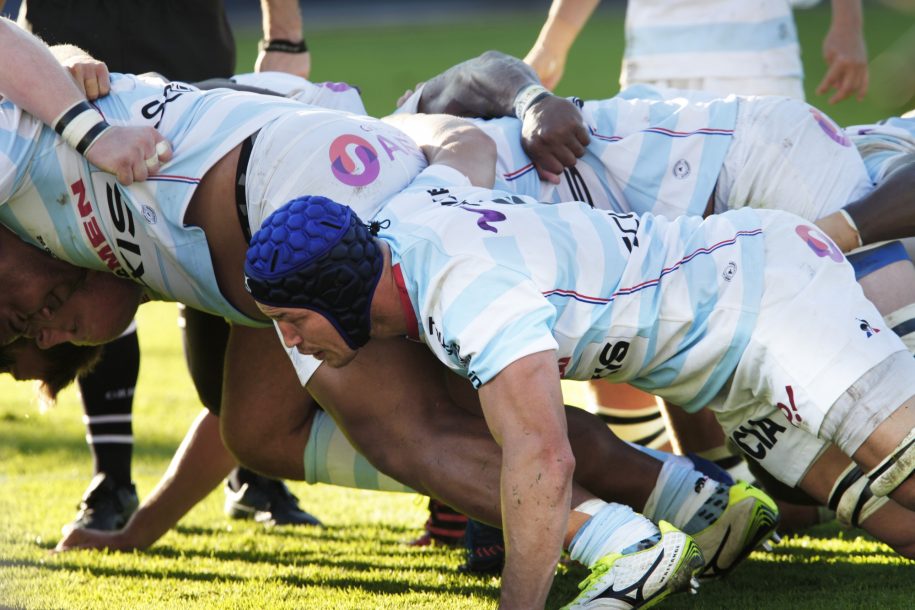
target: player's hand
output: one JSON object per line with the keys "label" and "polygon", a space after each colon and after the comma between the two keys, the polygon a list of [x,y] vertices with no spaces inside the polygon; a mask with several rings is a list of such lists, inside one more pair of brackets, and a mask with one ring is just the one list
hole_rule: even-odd
{"label": "player's hand", "polygon": [[77,85],[90,101],[106,95],[110,92],[110,76],[106,64],[87,55],[70,56],[61,63],[67,68]]}
{"label": "player's hand", "polygon": [[410,97],[414,94],[416,90],[423,86],[424,82],[420,82],[412,89],[408,89],[400,96],[396,102],[396,108],[402,107]]}
{"label": "player's hand", "polygon": [[590,138],[580,111],[576,105],[565,98],[550,95],[543,98],[530,107],[523,118],[522,131],[522,146],[534,163],[541,178],[554,184],[559,182],[559,176],[565,167],[573,166],[578,158],[583,155]]}
{"label": "player's hand", "polygon": [[527,64],[534,70],[545,87],[552,90],[557,86],[563,75],[566,59],[566,55],[557,53],[541,44],[536,44],[525,57],[523,61]]}
{"label": "player's hand", "polygon": [[298,53],[290,53],[274,51],[260,51],[255,63],[255,72],[273,71],[290,73],[308,79],[310,74],[311,64],[311,59],[310,52]]}
{"label": "player's hand", "polygon": [[63,529],[63,537],[55,547],[54,552],[59,553],[79,549],[95,549],[130,550],[136,548],[124,535],[121,531],[103,531],[78,528],[68,526]]}
{"label": "player's hand", "polygon": [[87,150],[86,157],[93,165],[103,170],[116,175],[119,182],[125,186],[137,181],[142,181],[158,171],[163,164],[172,158],[171,146],[158,131],[150,127],[132,127],[112,126]]}
{"label": "player's hand", "polygon": [[835,92],[829,100],[830,105],[836,103],[854,94],[860,102],[867,92],[869,83],[866,45],[861,31],[832,27],[823,42],[823,55],[828,67],[826,74],[816,89],[817,95],[822,95],[835,88]]}

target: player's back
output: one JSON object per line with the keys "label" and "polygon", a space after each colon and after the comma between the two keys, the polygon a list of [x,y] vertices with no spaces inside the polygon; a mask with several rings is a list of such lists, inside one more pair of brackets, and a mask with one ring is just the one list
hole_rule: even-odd
{"label": "player's back", "polygon": [[509,362],[526,336],[542,347],[543,337],[528,333],[529,328],[547,328],[555,342],[564,376],[576,380],[608,375],[615,381],[635,381],[649,389],[666,388],[667,394],[685,403],[720,387],[730,370],[718,352],[703,345],[734,345],[732,356],[735,363],[758,303],[758,290],[744,288],[761,282],[762,246],[756,212],[747,210],[710,221],[686,217],[671,221],[650,216],[621,215],[595,210],[578,201],[549,205],[509,194],[462,187],[430,188],[428,170],[411,192],[392,199],[375,220],[392,222],[380,235],[391,241],[395,262],[400,262],[421,326],[432,349],[451,366],[484,382]]}

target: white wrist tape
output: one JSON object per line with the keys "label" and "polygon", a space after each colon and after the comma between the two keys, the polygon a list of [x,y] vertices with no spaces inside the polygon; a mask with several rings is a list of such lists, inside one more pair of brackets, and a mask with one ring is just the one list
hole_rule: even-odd
{"label": "white wrist tape", "polygon": [[104,119],[101,114],[85,101],[75,104],[60,114],[54,121],[54,129],[66,143],[75,149],[84,156],[89,149],[110,126]]}
{"label": "white wrist tape", "polygon": [[534,103],[551,94],[546,88],[538,84],[532,84],[522,88],[515,97],[513,104],[514,112],[516,117],[523,120],[525,114]]}
{"label": "white wrist tape", "polygon": [[854,230],[858,248],[863,247],[863,242],[860,236],[860,233],[857,226],[855,222],[849,214],[843,209],[839,209],[839,212],[850,227],[850,228]]}

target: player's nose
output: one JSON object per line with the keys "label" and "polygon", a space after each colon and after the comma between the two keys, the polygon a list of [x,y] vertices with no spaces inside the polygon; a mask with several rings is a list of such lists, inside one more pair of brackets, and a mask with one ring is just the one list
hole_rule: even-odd
{"label": "player's nose", "polygon": [[46,328],[31,331],[25,335],[35,339],[36,343],[40,349],[47,349],[63,343],[72,342],[74,335],[72,332],[65,330]]}
{"label": "player's nose", "polygon": [[302,340],[294,325],[287,322],[280,321],[278,324],[283,340],[284,344],[287,348],[293,348],[300,344]]}

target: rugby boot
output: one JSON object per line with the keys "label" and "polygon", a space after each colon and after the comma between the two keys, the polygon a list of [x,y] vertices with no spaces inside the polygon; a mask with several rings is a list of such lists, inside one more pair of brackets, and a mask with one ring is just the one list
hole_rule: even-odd
{"label": "rugby boot", "polygon": [[468,518],[440,501],[429,498],[429,517],[424,525],[424,533],[414,540],[407,542],[408,546],[424,546],[441,545],[453,547],[457,547],[463,542],[468,522]]}
{"label": "rugby boot", "polygon": [[470,519],[467,524],[465,536],[466,559],[464,564],[459,567],[460,572],[480,574],[497,574],[501,572],[504,566],[505,552],[502,530]]}
{"label": "rugby boot", "polygon": [[232,519],[252,519],[266,525],[323,525],[318,519],[305,511],[299,506],[299,500],[282,481],[256,475],[235,490],[227,483],[225,490],[226,495],[225,512]]}
{"label": "rugby boot", "polygon": [[725,575],[750,554],[756,547],[761,545],[774,535],[779,521],[779,513],[775,502],[762,491],[743,481],[738,481],[729,490],[727,506],[715,522],[704,529],[692,535],[702,552],[706,563],[699,575],[700,580],[717,578]]}
{"label": "rugby boot", "polygon": [[78,507],[78,512],[73,522],[64,529],[77,528],[110,531],[118,530],[122,528],[137,509],[139,504],[137,493],[134,484],[119,484],[103,472],[95,475],[85,493]]}
{"label": "rugby boot", "polygon": [[661,534],[659,539],[655,536],[640,543],[634,550],[624,553],[611,553],[597,560],[591,567],[591,573],[579,586],[581,593],[563,610],[596,609],[627,610],[637,608],[650,608],[672,594],[689,590],[695,592],[699,585],[695,577],[704,565],[701,551],[692,538],[665,521],[661,521],[659,527]]}

